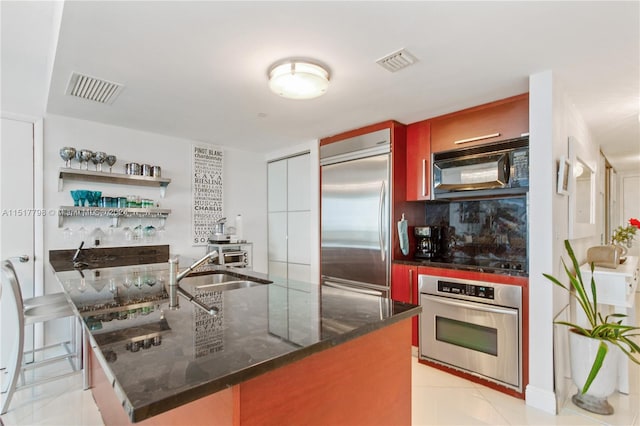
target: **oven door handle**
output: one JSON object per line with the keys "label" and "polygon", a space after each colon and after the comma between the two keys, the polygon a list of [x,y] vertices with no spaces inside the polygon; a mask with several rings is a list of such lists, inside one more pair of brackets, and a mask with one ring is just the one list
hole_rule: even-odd
{"label": "oven door handle", "polygon": [[241,256],[245,254],[245,252],[243,251],[224,251],[226,252],[222,252],[222,255],[226,257],[239,256]]}
{"label": "oven door handle", "polygon": [[481,306],[478,306],[479,303],[453,300],[444,297],[428,295],[429,294],[423,294],[424,297],[432,302],[444,304],[451,306],[465,309],[470,308],[485,312],[500,314],[511,315],[517,315],[517,308],[509,308],[489,307],[485,305]]}

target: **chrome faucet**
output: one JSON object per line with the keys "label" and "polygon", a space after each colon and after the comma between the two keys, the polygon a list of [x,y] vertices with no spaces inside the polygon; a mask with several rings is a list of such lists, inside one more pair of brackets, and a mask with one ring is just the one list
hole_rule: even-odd
{"label": "chrome faucet", "polygon": [[178,294],[205,311],[210,315],[216,315],[219,310],[215,307],[210,307],[195,299],[195,297],[179,286],[179,282],[188,275],[196,268],[209,259],[214,259],[218,257],[218,252],[214,250],[206,254],[205,256],[194,263],[181,273],[177,273],[179,266],[179,261],[177,257],[169,259],[169,281],[168,285],[169,301],[169,309],[174,310],[179,308],[179,303]]}
{"label": "chrome faucet", "polygon": [[83,246],[84,246],[84,241],[82,241],[80,245],[74,254],[73,259],[72,257],[73,268],[79,270],[87,268],[89,265],[85,262],[83,262],[79,260]]}

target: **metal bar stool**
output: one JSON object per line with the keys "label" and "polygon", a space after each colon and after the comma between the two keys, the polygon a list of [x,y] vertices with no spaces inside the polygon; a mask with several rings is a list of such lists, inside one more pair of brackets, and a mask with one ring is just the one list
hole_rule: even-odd
{"label": "metal bar stool", "polygon": [[[14,393],[19,390],[84,372],[82,364],[82,338],[79,339],[77,325],[79,320],[76,319],[71,305],[63,293],[56,293],[23,300],[19,282],[13,264],[8,259],[1,263],[2,285],[0,296],[10,298],[10,314],[14,316],[13,321],[18,324],[17,337],[13,345],[7,368],[8,384],[6,389],[2,389],[3,398],[0,414],[6,413]],[[65,317],[71,317],[71,340],[27,351],[24,351],[25,326],[37,323],[41,323]],[[25,371],[30,370],[67,359],[70,363],[71,371],[27,382],[25,378]],[[45,352],[56,347],[62,347],[64,354],[47,357]],[[24,362],[25,355],[29,356],[33,355],[33,362]],[[42,357],[36,357],[36,353],[43,353]]]}

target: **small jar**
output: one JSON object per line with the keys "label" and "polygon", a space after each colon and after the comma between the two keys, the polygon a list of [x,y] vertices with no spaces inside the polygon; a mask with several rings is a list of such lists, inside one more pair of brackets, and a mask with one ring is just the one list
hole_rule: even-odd
{"label": "small jar", "polygon": [[144,176],[152,176],[152,166],[148,164],[142,164],[141,167],[141,174]]}
{"label": "small jar", "polygon": [[103,196],[99,199],[98,203],[98,207],[112,207],[112,197],[107,196]]}

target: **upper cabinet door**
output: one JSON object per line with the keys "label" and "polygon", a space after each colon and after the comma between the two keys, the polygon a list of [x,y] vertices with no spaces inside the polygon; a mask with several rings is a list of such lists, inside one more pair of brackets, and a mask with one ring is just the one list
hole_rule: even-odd
{"label": "upper cabinet door", "polygon": [[310,154],[293,157],[288,159],[288,176],[287,180],[288,196],[288,211],[306,211],[310,210],[310,175],[311,171],[310,160]]}
{"label": "upper cabinet door", "polygon": [[406,167],[406,197],[407,201],[417,201],[430,199],[430,179],[429,179],[431,167],[430,126],[430,120],[423,121],[411,124],[407,128]]}
{"label": "upper cabinet door", "polygon": [[287,211],[287,161],[277,161],[275,162],[268,163],[268,212]]}
{"label": "upper cabinet door", "polygon": [[482,105],[432,119],[431,126],[431,152],[434,153],[458,149],[520,137],[529,132],[529,93]]}

